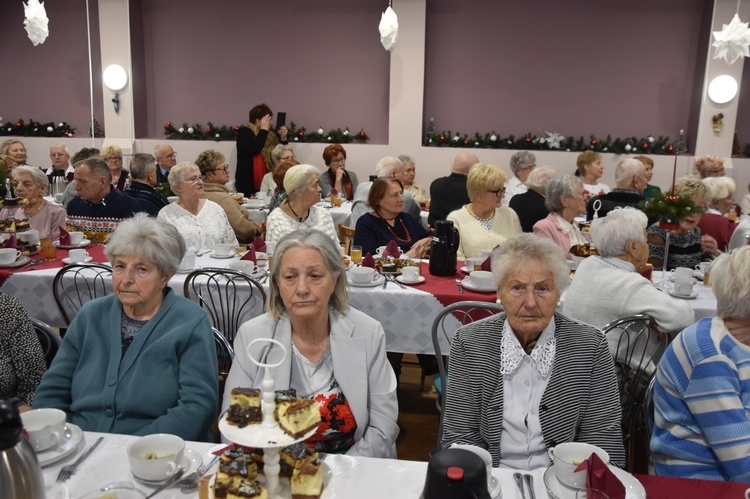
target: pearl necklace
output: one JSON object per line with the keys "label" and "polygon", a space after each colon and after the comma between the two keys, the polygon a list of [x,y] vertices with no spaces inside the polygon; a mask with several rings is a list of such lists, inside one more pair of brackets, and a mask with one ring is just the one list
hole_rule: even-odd
{"label": "pearl necklace", "polygon": [[495,210],[493,209],[491,213],[488,217],[484,218],[482,218],[475,214],[471,209],[471,204],[470,204],[465,205],[465,206],[469,214],[477,220],[481,222],[485,222],[489,221],[493,219],[495,215]]}

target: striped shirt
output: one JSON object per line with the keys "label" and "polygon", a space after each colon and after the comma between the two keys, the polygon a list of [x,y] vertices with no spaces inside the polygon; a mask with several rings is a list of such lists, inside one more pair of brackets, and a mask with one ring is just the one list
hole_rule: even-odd
{"label": "striped shirt", "polygon": [[734,339],[720,318],[706,318],[682,331],[667,349],[659,364],[655,389],[655,427],[651,442],[657,474],[692,478],[750,483],[750,348]]}

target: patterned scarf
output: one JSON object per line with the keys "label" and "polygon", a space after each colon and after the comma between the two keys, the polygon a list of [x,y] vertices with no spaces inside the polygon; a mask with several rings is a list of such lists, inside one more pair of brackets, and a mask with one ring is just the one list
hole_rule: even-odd
{"label": "patterned scarf", "polygon": [[[342,180],[343,186],[345,190],[346,199],[353,200],[352,183],[349,177],[348,172],[345,171]],[[327,174],[330,181],[331,186],[335,188],[335,181],[336,175],[334,171],[329,167]]]}
{"label": "patterned scarf", "polygon": [[[269,130],[267,138],[261,152],[267,167],[268,171],[272,171],[273,165],[273,161],[271,155],[271,153],[275,146],[279,143],[279,139],[273,130]],[[258,126],[252,123],[248,122],[247,125],[253,132],[257,137],[260,130]]]}

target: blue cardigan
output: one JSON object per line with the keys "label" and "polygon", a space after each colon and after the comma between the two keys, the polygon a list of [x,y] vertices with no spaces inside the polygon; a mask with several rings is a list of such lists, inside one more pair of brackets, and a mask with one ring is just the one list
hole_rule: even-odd
{"label": "blue cardigan", "polygon": [[34,398],[34,408],[53,407],[67,411],[69,421],[88,431],[141,435],[156,433],[172,433],[185,439],[211,441],[211,425],[218,409],[218,372],[216,351],[209,320],[205,311],[197,305],[167,289],[163,304],[155,316],[145,324],[123,357],[121,343],[121,302],[113,295],[86,303],[72,323],[50,368],[44,376]]}

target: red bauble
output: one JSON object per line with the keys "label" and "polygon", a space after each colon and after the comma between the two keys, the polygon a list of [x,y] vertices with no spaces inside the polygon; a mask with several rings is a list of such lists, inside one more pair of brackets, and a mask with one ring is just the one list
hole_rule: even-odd
{"label": "red bauble", "polygon": [[305,136],[304,135],[304,130],[303,132],[302,130],[298,132],[298,136],[301,137]]}
{"label": "red bauble", "polygon": [[70,136],[70,133],[67,131],[65,131],[64,134],[67,138],[68,137]]}
{"label": "red bauble", "polygon": [[172,126],[170,122],[168,122],[164,125],[164,129],[167,130],[171,129]]}
{"label": "red bauble", "polygon": [[592,139],[590,142],[592,146],[596,146],[598,142],[597,139]]}
{"label": "red bauble", "polygon": [[442,143],[443,142],[446,140],[446,137],[443,135],[440,135],[439,139]]}
{"label": "red bauble", "polygon": [[16,123],[16,127],[19,128],[21,128],[23,126],[23,122],[21,121],[20,121]]}
{"label": "red bauble", "polygon": [[362,129],[359,133],[359,137],[361,138],[365,138],[366,136],[366,134],[364,130]]}
{"label": "red bauble", "polygon": [[667,148],[667,150],[670,154],[671,153],[674,151],[674,147],[670,144]]}
{"label": "red bauble", "polygon": [[212,132],[211,128],[207,128],[206,131],[206,133],[210,133]]}
{"label": "red bauble", "polygon": [[239,131],[240,127],[241,126],[235,126],[234,129],[235,131]]}
{"label": "red bauble", "polygon": [[469,142],[466,138],[463,142],[463,143],[466,147],[469,143]]}
{"label": "red bauble", "polygon": [[641,147],[643,151],[647,151],[649,147],[649,144],[645,142],[641,145]]}

